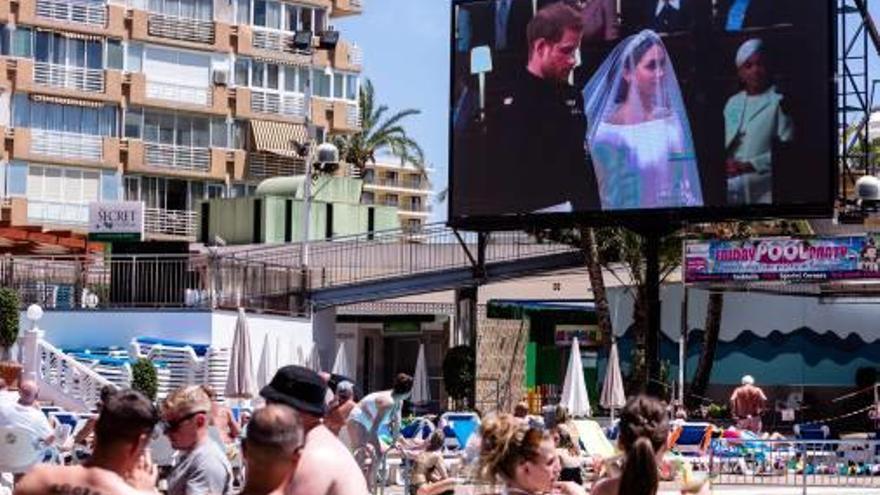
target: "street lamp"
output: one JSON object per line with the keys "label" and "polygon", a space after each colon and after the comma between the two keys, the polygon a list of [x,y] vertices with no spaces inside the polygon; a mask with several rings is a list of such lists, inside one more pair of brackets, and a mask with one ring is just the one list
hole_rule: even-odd
{"label": "street lamp", "polygon": [[309,126],[309,134],[311,142],[304,145],[295,144],[300,150],[305,151],[306,161],[303,195],[304,205],[304,211],[302,225],[302,247],[300,261],[301,267],[306,271],[309,261],[309,256],[311,196],[311,186],[313,171],[317,163],[319,170],[327,170],[339,164],[339,149],[330,142],[321,143],[316,147],[310,145],[315,138],[314,126]]}

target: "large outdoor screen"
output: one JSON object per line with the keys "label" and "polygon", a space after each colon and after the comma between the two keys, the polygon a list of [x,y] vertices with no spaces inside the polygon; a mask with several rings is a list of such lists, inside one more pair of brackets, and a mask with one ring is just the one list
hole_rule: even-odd
{"label": "large outdoor screen", "polygon": [[829,215],[833,205],[837,127],[835,110],[833,1],[819,0],[458,0],[453,3],[451,91],[449,223],[456,226],[491,229],[527,224],[676,219],[680,220]]}

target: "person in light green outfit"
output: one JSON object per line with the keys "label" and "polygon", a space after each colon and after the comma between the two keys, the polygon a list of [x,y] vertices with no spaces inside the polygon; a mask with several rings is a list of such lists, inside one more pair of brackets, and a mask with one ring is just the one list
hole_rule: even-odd
{"label": "person in light green outfit", "polygon": [[728,99],[724,109],[726,158],[725,169],[727,180],[727,203],[731,205],[772,204],[772,175],[773,161],[772,150],[774,143],[783,143],[792,141],[794,134],[791,118],[784,112],[783,97],[770,82],[768,75],[768,62],[763,41],[756,38],[744,42],[737,52],[735,62],[743,89]]}

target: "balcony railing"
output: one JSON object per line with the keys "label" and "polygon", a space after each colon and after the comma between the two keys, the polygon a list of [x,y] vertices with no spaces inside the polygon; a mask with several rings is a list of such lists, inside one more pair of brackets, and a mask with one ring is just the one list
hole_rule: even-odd
{"label": "balcony railing", "polygon": [[103,157],[103,141],[101,136],[94,135],[36,129],[31,129],[31,153],[40,155],[79,159],[93,161],[101,161]]}
{"label": "balcony railing", "polygon": [[384,178],[377,179],[374,177],[369,177],[364,179],[364,183],[375,185],[408,189],[419,190],[424,190],[425,183],[417,180],[390,179]]}
{"label": "balcony railing", "polygon": [[360,128],[362,124],[361,119],[361,115],[357,104],[346,104],[346,125],[351,128]]}
{"label": "balcony railing", "polygon": [[41,62],[34,62],[34,83],[41,85],[87,92],[102,93],[105,87],[105,74],[103,70],[86,68]]}
{"label": "balcony railing", "polygon": [[215,39],[215,30],[213,21],[154,13],[151,13],[148,20],[148,34],[153,36],[200,43],[213,44]]}
{"label": "balcony railing", "polygon": [[248,153],[248,177],[251,179],[262,179],[281,176],[287,176],[300,175],[305,173],[305,163],[301,160],[295,159],[278,155],[273,153],[255,152]]}
{"label": "balcony railing", "polygon": [[83,225],[88,224],[88,204],[81,204],[56,201],[48,201],[28,199],[27,204],[27,211],[28,221],[35,224]]}
{"label": "balcony railing", "polygon": [[359,47],[354,45],[350,45],[348,53],[348,63],[353,66],[363,66],[363,50]]}
{"label": "balcony railing", "polygon": [[167,169],[206,172],[210,170],[210,148],[191,147],[152,143],[145,143],[144,146],[145,161],[148,166]]}
{"label": "balcony railing", "polygon": [[199,213],[195,211],[181,210],[173,210],[158,208],[145,208],[144,215],[144,228],[146,233],[151,234],[156,234],[196,239],[199,227]]}
{"label": "balcony railing", "polygon": [[429,213],[432,211],[432,207],[429,205],[419,205],[407,204],[403,204],[398,207],[399,210],[407,212],[422,213]]}
{"label": "balcony railing", "polygon": [[291,32],[256,26],[252,26],[253,34],[252,42],[254,47],[262,50],[307,56],[311,54],[311,48],[303,50],[294,47],[294,33]]}
{"label": "balcony railing", "polygon": [[305,96],[297,94],[283,94],[257,90],[252,90],[251,99],[251,111],[257,113],[265,113],[276,114],[294,118],[305,118],[306,113]]}
{"label": "balcony railing", "polygon": [[209,106],[212,104],[212,93],[210,88],[205,86],[193,86],[174,83],[152,81],[148,81],[146,85],[146,95],[148,98],[178,102],[196,105]]}
{"label": "balcony railing", "polygon": [[37,0],[35,5],[36,15],[43,18],[65,22],[98,26],[102,26],[106,25],[107,7],[103,2],[88,2],[45,0]]}

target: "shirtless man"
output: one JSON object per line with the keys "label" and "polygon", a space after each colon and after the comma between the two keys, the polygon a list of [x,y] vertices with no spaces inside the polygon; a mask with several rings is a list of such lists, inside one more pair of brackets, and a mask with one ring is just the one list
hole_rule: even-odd
{"label": "shirtless man", "polygon": [[744,375],[741,381],[742,385],[734,390],[730,398],[731,410],[734,417],[737,421],[737,427],[741,429],[748,430],[754,433],[760,434],[762,429],[761,414],[767,401],[767,398],[762,390],[758,387],[754,385],[754,378],[749,375]]}
{"label": "shirtless man", "polygon": [[282,405],[270,405],[255,411],[242,446],[243,454],[246,462],[248,475],[246,484],[240,495],[283,495],[295,471],[303,444],[303,429],[297,413],[292,408]]}
{"label": "shirtless man", "polygon": [[210,425],[216,428],[220,439],[223,443],[227,447],[233,444],[239,437],[241,433],[241,429],[232,412],[229,408],[218,402],[216,398],[216,393],[211,386],[206,385],[202,387],[211,400],[212,408],[210,414]]}
{"label": "shirtless man", "polygon": [[290,406],[298,412],[306,435],[305,445],[300,453],[299,461],[293,477],[286,490],[286,495],[368,495],[366,482],[354,458],[345,446],[331,431],[321,423],[326,412],[326,383],[316,372],[304,367],[291,365],[278,370],[269,385],[263,388],[259,394],[270,404],[278,404]]}
{"label": "shirtless man", "polygon": [[142,495],[160,493],[155,489],[158,473],[145,451],[150,439],[150,435],[159,418],[158,411],[148,399],[137,391],[124,391],[111,396],[103,406],[95,427],[95,441],[93,456],[84,465],[66,466],[43,464],[34,467],[16,486],[15,495],[45,495],[50,494],[67,495],[78,494],[101,495]]}

